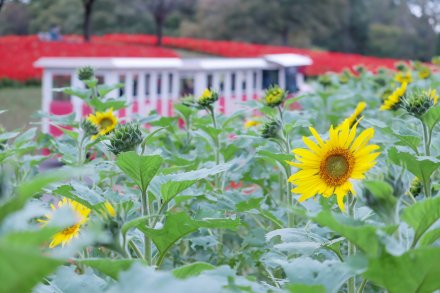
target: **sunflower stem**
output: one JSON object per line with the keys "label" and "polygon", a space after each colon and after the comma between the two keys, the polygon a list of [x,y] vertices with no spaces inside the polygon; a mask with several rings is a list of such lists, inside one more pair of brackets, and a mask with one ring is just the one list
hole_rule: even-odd
{"label": "sunflower stem", "polygon": [[357,293],[363,293],[365,287],[367,282],[367,279],[363,279],[361,283],[359,288],[358,289]]}
{"label": "sunflower stem", "polygon": [[[150,238],[144,232],[144,258],[148,265],[151,265],[152,261],[152,256],[151,249],[152,243]],[[150,213],[148,200],[146,190],[143,190],[142,193],[141,197],[142,205],[142,212],[143,216],[149,217]],[[150,220],[148,217],[148,226],[150,226]]]}
{"label": "sunflower stem", "polygon": [[[425,154],[426,156],[430,156],[430,149],[431,137],[431,133],[428,128],[422,120],[423,134],[424,146],[425,150]],[[431,182],[430,177],[426,178],[422,178],[423,180],[423,182],[425,194],[426,197],[429,198],[432,196],[431,191]]]}
{"label": "sunflower stem", "polygon": [[[350,194],[348,195],[352,198],[348,205],[348,213],[350,217],[354,218],[355,214],[355,205],[356,201],[355,197]],[[348,293],[354,293],[356,292],[355,275],[347,280],[347,283]],[[351,257],[351,256],[355,255],[356,251],[356,247],[355,246],[352,242],[348,240],[348,249],[347,258]]]}

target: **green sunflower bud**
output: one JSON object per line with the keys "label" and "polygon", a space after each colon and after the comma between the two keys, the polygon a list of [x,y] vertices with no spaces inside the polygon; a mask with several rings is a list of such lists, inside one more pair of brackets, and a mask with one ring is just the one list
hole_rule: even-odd
{"label": "green sunflower bud", "polygon": [[402,71],[407,71],[408,67],[405,63],[401,62],[400,62],[396,64],[395,68],[399,71],[404,72]]}
{"label": "green sunflower bud", "polygon": [[323,87],[327,87],[332,85],[332,81],[330,75],[326,74],[319,76],[318,81]]}
{"label": "green sunflower bud", "polygon": [[213,105],[218,99],[219,98],[218,93],[207,88],[208,89],[205,89],[201,96],[197,99],[197,104],[202,108],[208,108],[212,107],[212,103]]}
{"label": "green sunflower bud", "polygon": [[81,123],[81,128],[84,132],[86,137],[89,137],[97,135],[99,132],[99,131],[95,125],[88,119],[84,119]]}
{"label": "green sunflower bud", "polygon": [[78,74],[79,80],[83,81],[90,80],[93,78],[94,78],[94,70],[92,67],[88,66],[77,69],[78,70]]}
{"label": "green sunflower bud", "polygon": [[434,105],[437,104],[438,96],[435,90],[431,90],[427,91],[416,90],[409,95],[403,99],[402,107],[411,115],[417,118],[419,118],[425,113]]}
{"label": "green sunflower bud", "polygon": [[275,85],[268,88],[265,93],[264,101],[267,106],[272,107],[276,107],[282,104],[286,98],[287,96],[287,92],[282,89],[277,85]]}
{"label": "green sunflower bud", "polygon": [[414,197],[415,197],[421,194],[422,190],[422,183],[418,177],[415,177],[412,181],[410,186],[409,191],[413,196]]}
{"label": "green sunflower bud", "polygon": [[110,138],[110,142],[108,148],[108,150],[117,155],[120,153],[135,150],[142,142],[143,138],[142,133],[140,129],[140,125],[136,122],[129,122],[131,123],[121,124],[118,125]]}
{"label": "green sunflower bud", "polygon": [[265,122],[261,130],[261,137],[267,139],[274,138],[278,138],[280,135],[281,125],[280,121],[276,120],[270,120],[266,122]]}

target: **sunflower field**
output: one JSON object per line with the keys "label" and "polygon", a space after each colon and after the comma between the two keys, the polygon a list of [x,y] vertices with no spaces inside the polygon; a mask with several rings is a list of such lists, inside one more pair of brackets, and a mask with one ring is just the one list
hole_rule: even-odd
{"label": "sunflower field", "polygon": [[220,93],[208,88],[201,97],[184,97],[174,105],[175,117],[162,117],[153,112],[148,117],[118,118],[116,113],[127,106],[123,97],[115,99],[105,96],[122,85],[99,85],[92,68],[81,68],[79,75],[87,89],[64,88],[60,90],[83,99],[94,113],[78,122],[73,114],[59,117],[38,112],[39,117],[47,119],[64,133],[59,137],[41,133],[35,127],[25,131],[1,129],[0,136],[0,292],[299,292],[357,292],[434,292],[440,290],[440,149],[438,93],[440,78],[436,68],[417,63],[398,65],[396,70],[382,69],[374,73],[361,66],[352,71],[323,75],[312,81],[314,92],[293,96],[275,85],[267,90],[262,100],[248,101],[240,105],[233,115],[225,116],[215,111]]}

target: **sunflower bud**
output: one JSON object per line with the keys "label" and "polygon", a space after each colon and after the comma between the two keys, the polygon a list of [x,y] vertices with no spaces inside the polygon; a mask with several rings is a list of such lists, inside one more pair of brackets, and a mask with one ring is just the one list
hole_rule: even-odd
{"label": "sunflower bud", "polygon": [[266,138],[264,139],[277,138],[280,136],[281,125],[280,121],[276,120],[270,120],[266,122],[265,122],[262,128],[261,133],[261,137]]}
{"label": "sunflower bud", "polygon": [[421,66],[418,71],[419,78],[422,79],[426,79],[430,77],[431,73],[430,69],[428,68],[430,67],[422,66]]}
{"label": "sunflower bud", "polygon": [[331,85],[332,83],[331,77],[327,74],[325,74],[320,76],[319,75],[318,81],[323,87],[327,87]]}
{"label": "sunflower bud", "polygon": [[287,92],[282,89],[277,85],[275,85],[268,88],[265,93],[264,101],[267,106],[272,107],[276,107],[282,104],[286,98],[287,96]]}
{"label": "sunflower bud", "polygon": [[143,139],[139,124],[135,122],[130,122],[130,123],[118,125],[113,134],[110,138],[110,142],[108,147],[109,151],[110,151],[116,155],[120,153],[135,150],[139,146]]}
{"label": "sunflower bud", "polygon": [[197,104],[202,108],[208,108],[212,107],[212,103],[213,105],[218,99],[219,98],[218,93],[207,88],[208,89],[205,89],[201,96],[197,99]]}
{"label": "sunflower bud", "polygon": [[77,69],[79,70],[78,71],[78,74],[79,80],[83,81],[90,80],[94,77],[94,71],[92,67],[88,66]]}
{"label": "sunflower bud", "polygon": [[100,132],[99,131],[95,125],[88,119],[86,119],[81,122],[81,129],[83,130],[86,137],[91,137],[96,135]]}
{"label": "sunflower bud", "polygon": [[415,177],[412,181],[410,186],[409,191],[413,196],[414,197],[419,196],[422,191],[422,183],[418,177]]}
{"label": "sunflower bud", "polygon": [[401,62],[400,62],[396,64],[395,67],[398,71],[405,71],[409,68],[408,67],[405,63]]}
{"label": "sunflower bud", "polygon": [[403,101],[402,107],[411,115],[415,117],[419,118],[425,113],[433,106],[438,102],[438,96],[435,90],[421,91],[419,90],[412,93],[407,97]]}

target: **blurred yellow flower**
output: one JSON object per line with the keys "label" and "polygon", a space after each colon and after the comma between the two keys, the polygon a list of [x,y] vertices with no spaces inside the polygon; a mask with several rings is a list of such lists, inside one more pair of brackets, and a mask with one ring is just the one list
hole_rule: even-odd
{"label": "blurred yellow flower", "polygon": [[354,111],[350,116],[351,117],[346,118],[337,128],[338,129],[340,129],[344,123],[348,123],[348,124],[350,127],[354,125],[354,124],[359,118],[360,114],[364,111],[367,106],[368,105],[364,102],[359,102]]}
{"label": "blurred yellow flower", "polygon": [[407,83],[403,82],[405,83],[400,84],[402,85],[394,91],[392,93],[383,103],[383,104],[380,108],[381,111],[388,110],[392,110],[396,109],[398,105],[401,101],[401,97],[403,97],[404,96],[407,89]]}
{"label": "blurred yellow flower", "polygon": [[357,121],[351,128],[347,120],[340,129],[329,128],[329,139],[325,141],[321,138],[315,129],[311,127],[309,128],[317,143],[306,137],[302,138],[308,149],[300,148],[292,150],[298,162],[286,162],[300,170],[294,174],[287,180],[297,186],[291,191],[301,195],[299,199],[300,203],[316,195],[321,195],[327,198],[336,195],[339,208],[345,212],[344,198],[349,192],[355,194],[351,180],[364,178],[364,174],[376,164],[375,159],[379,156],[380,152],[373,152],[379,149],[379,146],[368,144],[374,135],[374,129],[370,128],[366,129],[356,138]]}
{"label": "blurred yellow flower", "polygon": [[408,83],[412,82],[412,79],[411,72],[409,71],[405,72],[399,72],[395,75],[394,79],[398,82],[402,84],[404,83]]}
{"label": "blurred yellow flower", "polygon": [[[51,209],[54,211],[60,208],[67,206],[71,208],[75,213],[77,220],[75,224],[55,234],[49,246],[51,249],[61,244],[63,246],[68,243],[74,238],[78,237],[80,230],[81,226],[85,224],[88,220],[90,209],[75,201],[67,198],[63,198],[62,200],[57,203],[57,206],[51,205]],[[45,214],[46,219],[41,219],[37,221],[46,224],[52,219],[53,215],[51,214]]]}
{"label": "blurred yellow flower", "polygon": [[432,100],[434,105],[436,105],[438,103],[439,95],[437,93],[436,89],[428,89],[430,90],[425,90],[424,93],[426,95]]}
{"label": "blurred yellow flower", "polygon": [[262,123],[255,120],[247,120],[244,125],[245,128],[249,128],[257,126],[261,124]]}
{"label": "blurred yellow flower", "polygon": [[116,212],[114,208],[110,202],[106,201],[104,204],[104,206],[107,212],[111,217],[115,217],[116,216]]}
{"label": "blurred yellow flower", "polygon": [[107,134],[113,130],[116,126],[118,122],[118,121],[117,117],[113,114],[113,110],[112,108],[105,112],[96,112],[95,115],[91,114],[90,114],[88,119],[98,128],[99,133],[97,134],[102,135],[103,135]]}

